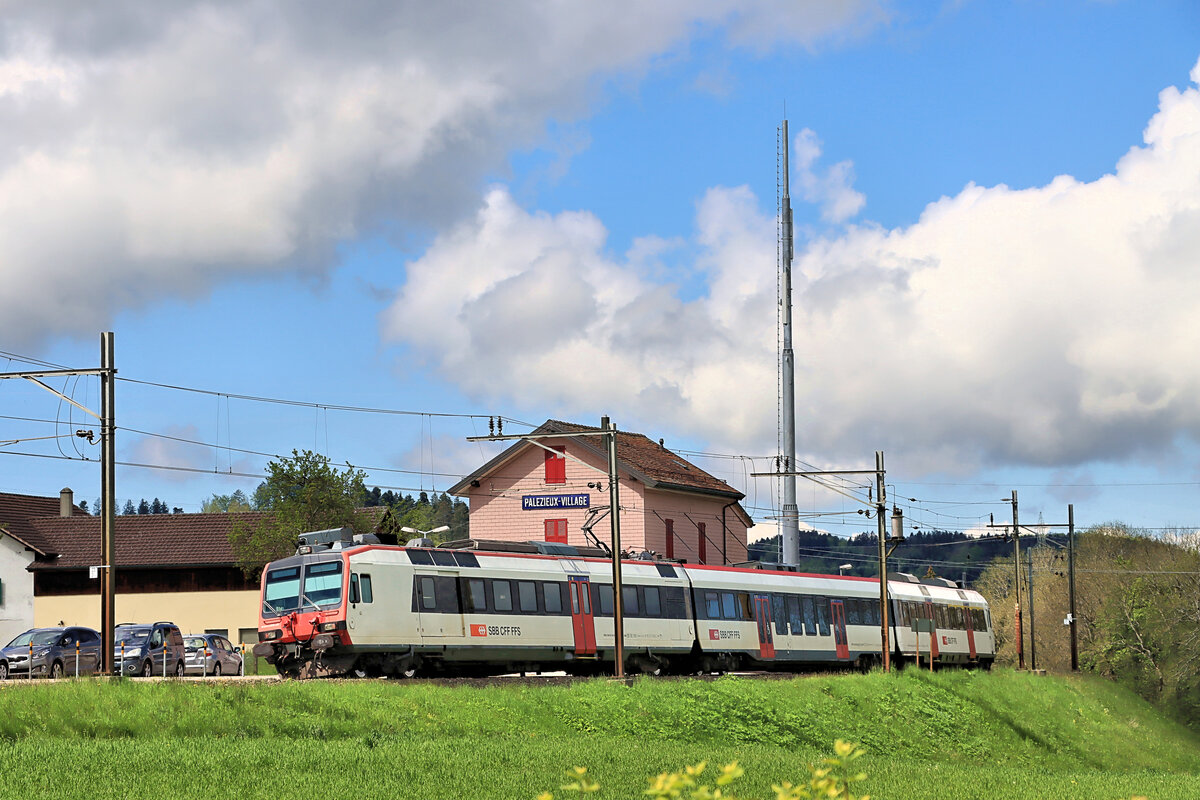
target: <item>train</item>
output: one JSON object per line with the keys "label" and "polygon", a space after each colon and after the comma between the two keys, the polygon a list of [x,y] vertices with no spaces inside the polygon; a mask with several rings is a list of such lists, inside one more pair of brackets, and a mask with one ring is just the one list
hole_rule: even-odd
{"label": "train", "polygon": [[[268,563],[262,570],[259,639],[253,650],[287,677],[358,676],[477,676],[516,673],[612,674],[616,662],[613,561],[603,550],[545,542],[495,542],[468,540],[435,546],[427,539],[387,545],[374,535],[336,529],[302,535],[295,555]],[[644,553],[623,555],[620,567],[623,666],[629,672],[657,675],[770,670],[867,669],[882,662],[881,602],[878,578],[800,573],[769,564],[725,566],[687,563]],[[945,580],[892,573],[888,582],[891,661],[991,667],[996,646],[989,606],[980,594]]]}

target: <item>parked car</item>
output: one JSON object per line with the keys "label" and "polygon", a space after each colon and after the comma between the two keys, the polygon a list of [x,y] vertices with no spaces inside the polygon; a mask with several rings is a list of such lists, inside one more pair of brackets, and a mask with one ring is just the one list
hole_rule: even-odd
{"label": "parked car", "polygon": [[243,657],[240,651],[223,636],[218,634],[208,633],[204,634],[190,634],[184,637],[185,649],[185,674],[209,675],[240,674],[242,667]]}
{"label": "parked car", "polygon": [[114,664],[118,673],[124,675],[139,675],[146,677],[168,675],[183,676],[185,666],[185,652],[182,634],[176,624],[165,621],[145,624],[123,623],[115,626],[114,649]]}
{"label": "parked car", "polygon": [[32,675],[36,677],[47,676],[54,678],[76,675],[77,643],[78,645],[78,675],[93,674],[101,669],[101,638],[99,633],[91,628],[71,626],[63,627],[35,628],[22,633],[9,642],[0,652],[0,681],[17,675],[31,676],[30,647],[32,643]]}

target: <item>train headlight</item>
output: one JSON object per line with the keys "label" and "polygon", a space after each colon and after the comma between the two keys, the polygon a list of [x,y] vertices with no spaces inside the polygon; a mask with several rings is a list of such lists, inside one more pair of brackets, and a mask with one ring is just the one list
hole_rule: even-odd
{"label": "train headlight", "polygon": [[328,623],[323,623],[318,626],[318,629],[323,632],[330,632],[338,630],[340,626],[341,627],[339,623],[335,622],[326,622]]}
{"label": "train headlight", "polygon": [[276,639],[282,638],[282,630],[271,630],[269,631],[265,631],[260,634],[260,641],[270,641]]}

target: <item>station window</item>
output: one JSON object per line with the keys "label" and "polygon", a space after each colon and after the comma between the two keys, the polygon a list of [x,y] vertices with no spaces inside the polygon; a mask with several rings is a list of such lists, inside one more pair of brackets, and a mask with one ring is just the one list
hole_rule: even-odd
{"label": "station window", "polygon": [[706,527],[705,523],[697,523],[698,537],[698,561],[702,564],[706,563],[707,547]]}
{"label": "station window", "polygon": [[545,483],[550,484],[566,484],[566,460],[564,455],[566,446],[557,446],[545,451]]}
{"label": "station window", "polygon": [[544,535],[545,541],[566,544],[568,540],[567,536],[568,520],[564,519],[549,519],[544,521]]}
{"label": "station window", "polygon": [[672,519],[665,519],[665,550],[664,554],[666,558],[670,559],[674,558],[674,524]]}

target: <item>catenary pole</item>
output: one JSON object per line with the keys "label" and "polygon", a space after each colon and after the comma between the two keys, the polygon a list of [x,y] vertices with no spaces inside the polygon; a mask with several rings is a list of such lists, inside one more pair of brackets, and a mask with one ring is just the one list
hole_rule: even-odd
{"label": "catenary pole", "polygon": [[1075,536],[1073,504],[1068,504],[1068,580],[1069,602],[1069,621],[1071,666],[1072,671],[1078,671],[1077,628],[1075,590],[1074,551],[1074,540]]}
{"label": "catenary pole", "polygon": [[622,679],[625,675],[624,666],[623,611],[621,572],[621,557],[617,446],[617,429],[615,423],[611,423],[608,417],[602,417],[601,427],[609,432],[607,437],[608,455],[612,537],[614,624],[614,676]]}
{"label": "catenary pole", "polygon": [[883,670],[889,672],[891,663],[890,656],[889,614],[887,590],[886,515],[884,456],[883,451],[876,451],[876,480],[877,486],[876,511],[879,548],[881,644]]}
{"label": "catenary pole", "polygon": [[1030,669],[1037,670],[1035,628],[1034,601],[1034,570],[1033,557],[1034,547],[1027,548],[1028,576],[1027,583],[1030,650]]}
{"label": "catenary pole", "polygon": [[1021,602],[1020,598],[1021,582],[1021,570],[1019,540],[1020,532],[1018,510],[1018,495],[1016,490],[1012,490],[1011,502],[1012,508],[1014,552],[1014,614],[1015,642],[1017,650],[1019,670],[1025,668],[1023,640]]}
{"label": "catenary pole", "polygon": [[102,547],[100,573],[102,602],[101,607],[101,644],[103,656],[104,673],[113,675],[115,636],[115,588],[116,584],[115,553],[115,383],[114,332],[103,332],[101,336],[101,453],[102,511]]}

